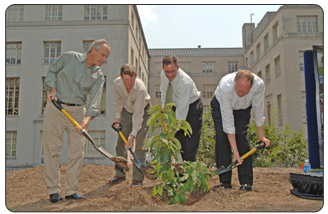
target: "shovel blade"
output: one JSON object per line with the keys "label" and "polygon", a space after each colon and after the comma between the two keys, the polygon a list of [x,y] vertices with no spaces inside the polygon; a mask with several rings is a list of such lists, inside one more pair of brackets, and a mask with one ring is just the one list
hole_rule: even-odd
{"label": "shovel blade", "polygon": [[232,170],[232,167],[230,166],[226,168],[223,166],[221,166],[221,167],[214,171],[214,173],[219,175],[227,172]]}

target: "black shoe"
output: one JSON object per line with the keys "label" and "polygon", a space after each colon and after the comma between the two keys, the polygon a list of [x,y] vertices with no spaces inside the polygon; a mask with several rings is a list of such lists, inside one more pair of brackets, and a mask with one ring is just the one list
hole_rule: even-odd
{"label": "black shoe", "polygon": [[78,194],[79,193],[74,193],[74,194],[67,196],[65,196],[66,201],[67,200],[71,199],[78,200],[85,199],[85,197]]}
{"label": "black shoe", "polygon": [[223,188],[222,187],[226,189],[231,189],[232,187],[231,183],[221,183],[215,187]]}
{"label": "black shoe", "polygon": [[108,184],[115,185],[120,183],[125,180],[126,180],[126,177],[118,177],[116,176],[112,178],[108,181]]}
{"label": "black shoe", "polygon": [[58,202],[62,200],[62,198],[59,193],[56,193],[48,195],[50,196],[50,200],[53,204],[54,203]]}
{"label": "black shoe", "polygon": [[252,185],[248,184],[244,184],[240,186],[240,190],[243,191],[252,191]]}

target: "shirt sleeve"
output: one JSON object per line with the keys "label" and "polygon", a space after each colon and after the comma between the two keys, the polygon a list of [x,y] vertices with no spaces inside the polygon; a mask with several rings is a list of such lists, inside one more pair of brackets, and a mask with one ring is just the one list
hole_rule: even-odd
{"label": "shirt sleeve", "polygon": [[[95,83],[92,87],[90,91],[89,101],[90,99],[89,105],[87,109],[86,116],[90,116],[94,117],[98,115],[99,115],[99,108],[102,96],[103,87],[105,80],[104,76],[102,75],[100,75],[98,79],[97,79]],[[100,73],[100,69],[99,67],[99,71]]]}
{"label": "shirt sleeve", "polygon": [[254,120],[257,127],[265,125],[264,124],[265,119],[264,114],[264,103],[265,87],[263,82],[261,82],[254,95],[252,103],[252,109],[254,117]]}
{"label": "shirt sleeve", "polygon": [[[188,84],[180,84],[176,87],[180,88],[178,89],[179,93],[179,97],[177,99],[176,108],[176,112],[175,112],[177,121],[178,120],[186,120],[188,114],[190,102],[190,95],[192,91],[192,87]],[[175,90],[173,87],[173,91]]]}
{"label": "shirt sleeve", "polygon": [[140,90],[142,91],[138,91],[135,102],[134,107],[132,118],[132,130],[130,134],[131,135],[136,136],[141,127],[143,120],[145,104],[145,98],[147,94],[145,90]]}
{"label": "shirt sleeve", "polygon": [[69,57],[70,56],[66,53],[64,53],[58,57],[55,61],[55,62],[50,65],[48,69],[47,75],[44,84],[44,88],[45,86],[46,90],[50,90],[50,87],[55,88],[57,88],[56,82],[57,80],[57,74],[65,65],[66,64]]}
{"label": "shirt sleeve", "polygon": [[217,100],[220,100],[220,104],[221,114],[222,119],[223,131],[228,134],[235,134],[234,118],[233,114],[232,103],[232,97],[229,92],[221,91],[219,95],[221,97]]}

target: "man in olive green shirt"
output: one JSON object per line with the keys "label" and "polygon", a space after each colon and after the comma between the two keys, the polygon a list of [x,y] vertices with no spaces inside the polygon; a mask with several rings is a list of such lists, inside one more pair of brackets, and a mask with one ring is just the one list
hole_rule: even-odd
{"label": "man in olive green shirt", "polygon": [[[68,161],[66,170],[65,199],[84,199],[85,197],[78,194],[78,184],[84,157],[84,153],[85,139],[78,129],[74,127],[71,123],[51,102],[52,99],[58,100],[72,117],[80,124],[83,129],[87,130],[89,124],[91,119],[99,114],[99,107],[104,83],[105,79],[100,67],[106,60],[110,53],[110,45],[106,40],[101,39],[93,42],[88,52],[84,54],[71,51],[64,53],[56,59],[54,63],[50,65],[45,82],[45,86],[49,93],[47,96],[48,101],[44,113],[43,136],[43,151],[45,163],[44,167],[45,171],[46,185],[50,198],[51,203],[55,203],[62,200],[59,184],[60,172],[59,168],[60,164],[60,154],[62,146],[62,140],[64,131],[66,131],[68,139],[67,151],[68,155]],[[82,106],[86,103],[88,94],[89,96],[89,104],[87,110]]]}

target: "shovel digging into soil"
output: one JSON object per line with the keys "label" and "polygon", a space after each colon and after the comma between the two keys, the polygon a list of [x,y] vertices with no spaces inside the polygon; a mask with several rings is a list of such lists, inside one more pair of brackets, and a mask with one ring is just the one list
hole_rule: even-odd
{"label": "shovel digging into soil", "polygon": [[[132,161],[134,166],[139,170],[149,179],[153,179],[154,176],[151,173],[154,169],[151,165],[147,163],[145,159],[138,159],[135,153],[132,149],[130,145],[128,148],[133,157],[133,159]],[[120,123],[114,123],[112,126],[112,127],[120,136],[124,142],[126,145],[127,143],[127,141],[122,132],[122,127]]]}
{"label": "shovel digging into soil", "polygon": [[52,102],[55,106],[57,108],[75,125],[84,136],[88,139],[95,149],[105,156],[106,157],[113,161],[118,165],[127,171],[129,170],[128,166],[127,165],[127,161],[124,157],[116,156],[116,157],[112,155],[103,148],[102,147],[97,145],[90,135],[83,129],[82,128],[67,112],[63,107],[60,102],[53,99],[52,98]]}
{"label": "shovel digging into soil", "polygon": [[[227,167],[222,166],[213,172],[219,175],[227,172],[231,170],[237,166],[238,162],[238,160],[236,160]],[[251,150],[242,156],[241,159],[243,160],[245,159],[254,153],[258,150],[263,148],[265,147],[265,143],[261,142],[256,142],[257,146],[255,147]]]}

